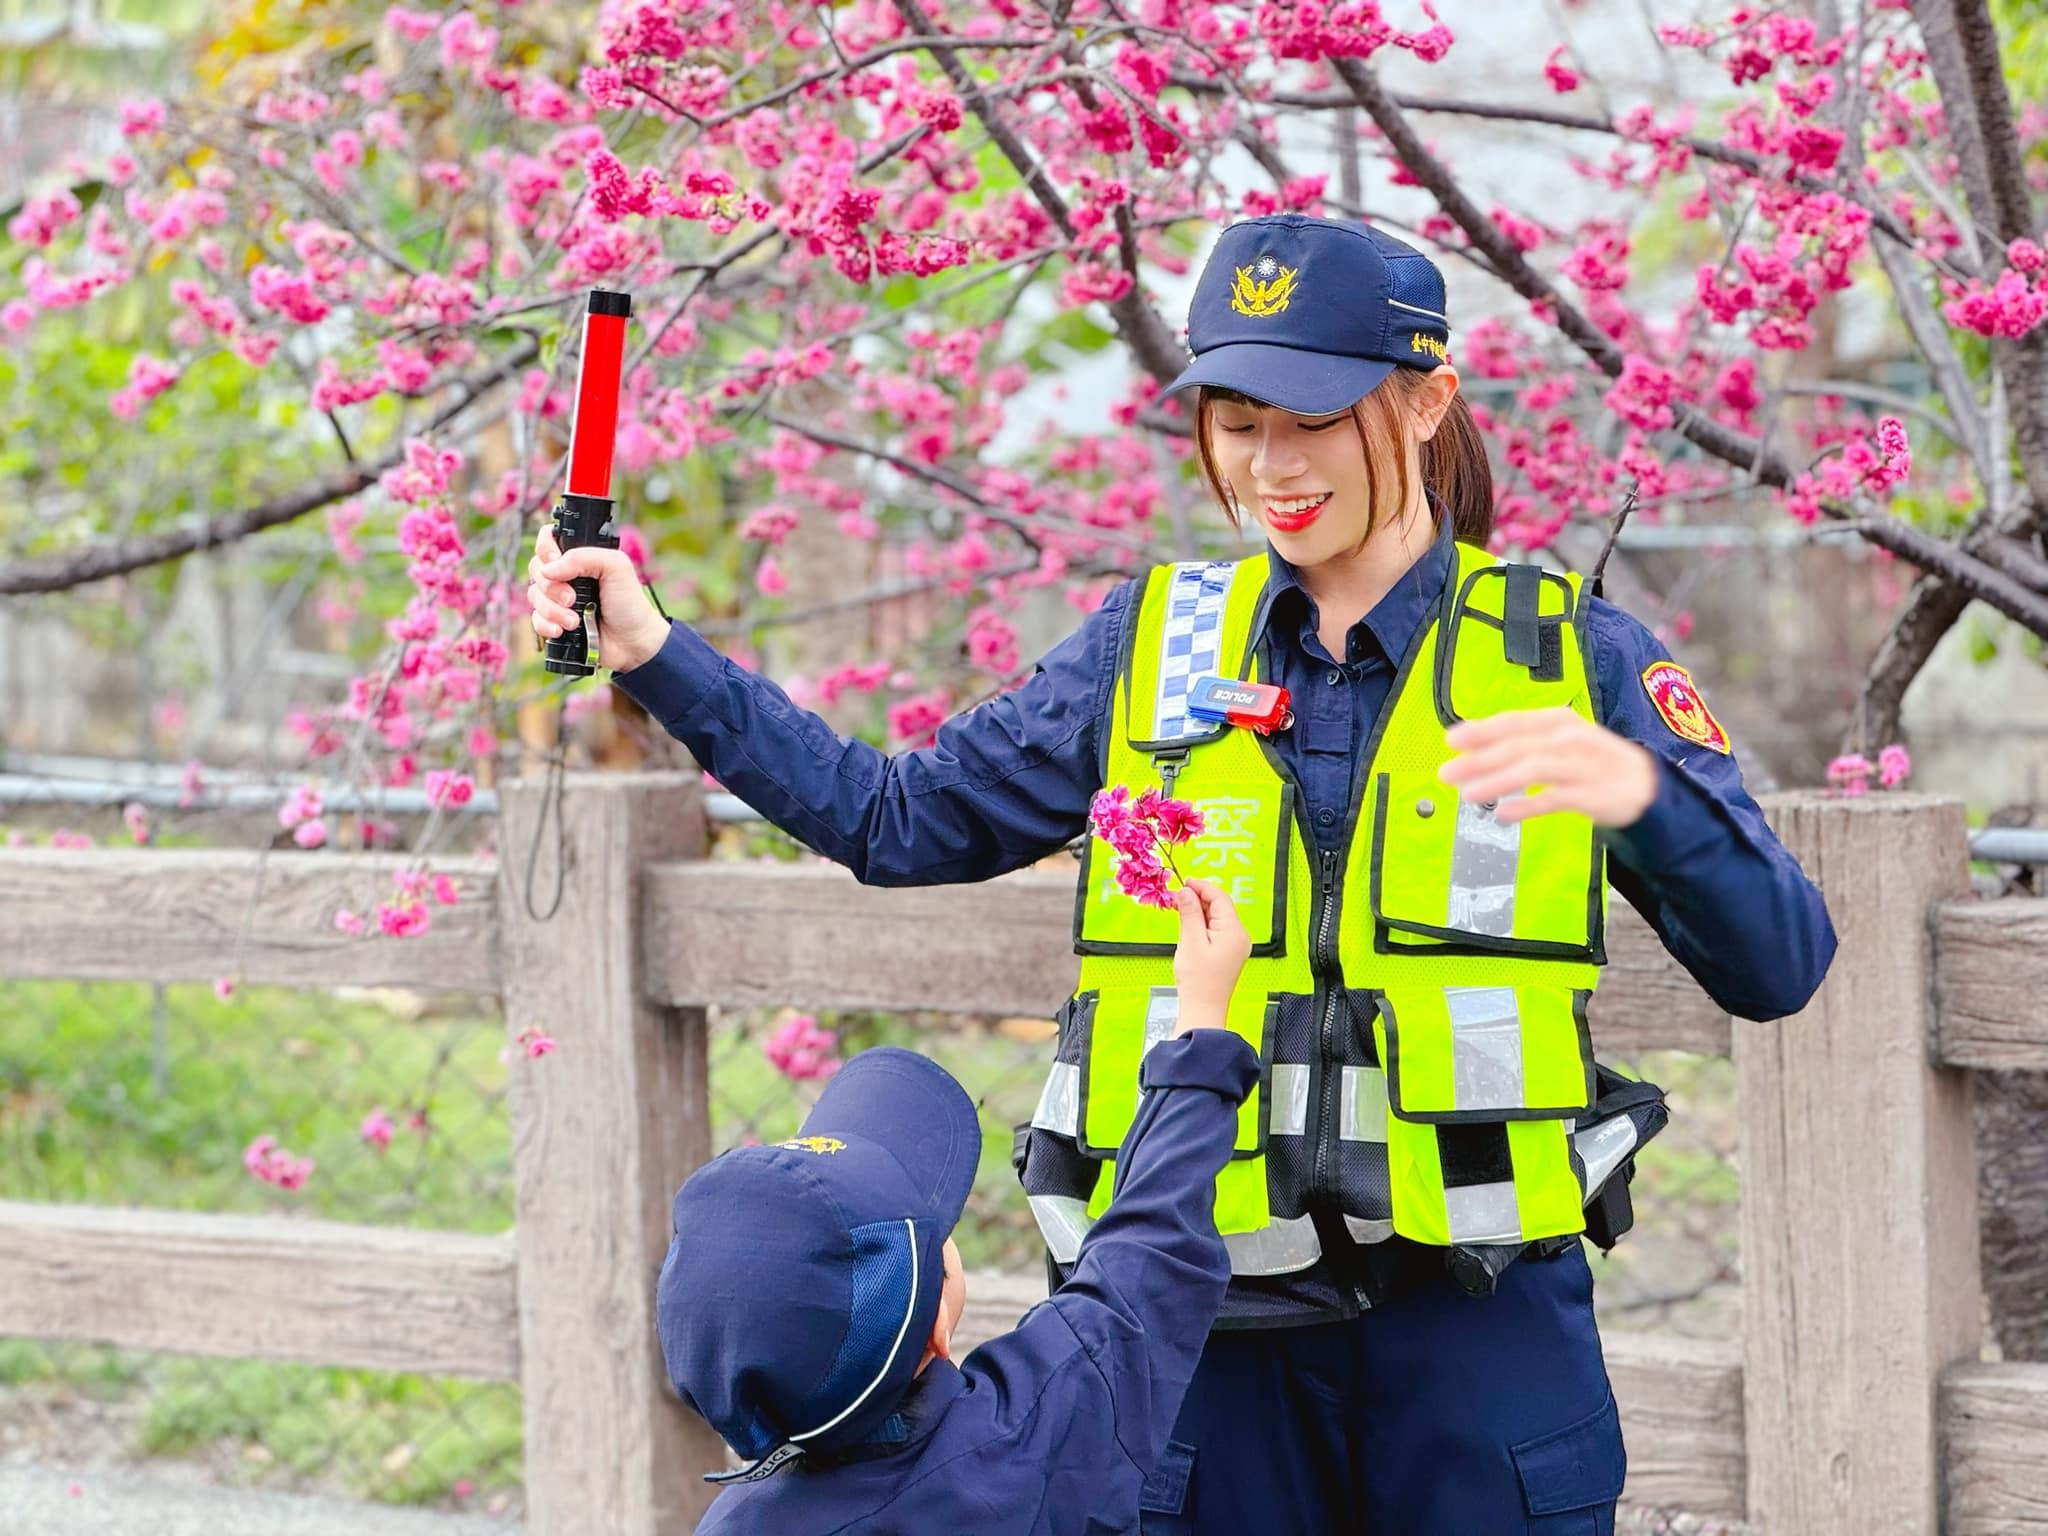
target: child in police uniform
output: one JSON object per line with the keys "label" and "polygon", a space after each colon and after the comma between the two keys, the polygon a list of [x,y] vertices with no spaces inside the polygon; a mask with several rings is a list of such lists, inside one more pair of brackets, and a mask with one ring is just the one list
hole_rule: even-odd
{"label": "child in police uniform", "polygon": [[1231,1266],[1211,1213],[1215,1176],[1232,1152],[1241,1104],[1260,1075],[1255,1052],[1225,1024],[1227,1002],[1251,949],[1245,929],[1220,887],[1199,881],[1177,891],[1176,1030],[1142,1058],[1140,1111],[1119,1153],[1116,1195],[1086,1239],[1070,1278],[1008,1333],[953,1364],[952,1342],[965,1302],[965,1273],[952,1236],[978,1167],[980,1135],[975,1105],[942,1067],[909,1051],[884,1047],[857,1054],[831,1081],[794,1140],[727,1152],[691,1176],[674,1200],[675,1237],[657,1285],[656,1324],[677,1390],[750,1465],[714,1479],[727,1483],[699,1533],[972,1532],[977,1536],[1113,1532],[1137,1528],[1141,1490],[1168,1453],[1168,1436],[1228,1283]]}

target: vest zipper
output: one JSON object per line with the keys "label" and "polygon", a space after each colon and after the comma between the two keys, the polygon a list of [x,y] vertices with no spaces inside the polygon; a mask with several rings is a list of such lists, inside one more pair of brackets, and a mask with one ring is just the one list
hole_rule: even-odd
{"label": "vest zipper", "polygon": [[1319,879],[1311,963],[1316,974],[1320,1016],[1319,1045],[1323,1068],[1320,1113],[1318,1117],[1313,1185],[1318,1195],[1327,1195],[1334,1204],[1341,1199],[1333,1151],[1342,1070],[1335,1039],[1335,1024],[1339,995],[1325,970],[1334,970],[1335,955],[1330,943],[1335,917],[1335,887],[1341,856],[1334,850],[1318,849]]}

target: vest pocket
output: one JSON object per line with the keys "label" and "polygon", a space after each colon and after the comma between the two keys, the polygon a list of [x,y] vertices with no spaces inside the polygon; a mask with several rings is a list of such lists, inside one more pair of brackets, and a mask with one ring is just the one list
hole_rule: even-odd
{"label": "vest pocket", "polygon": [[[1113,1161],[1136,1116],[1140,1096],[1139,1069],[1145,1053],[1161,1040],[1170,1038],[1177,1023],[1178,997],[1173,987],[1113,986],[1077,994],[1063,1023],[1061,1055],[1067,1053],[1069,1035],[1082,1055],[1077,1143],[1083,1156]],[[1251,1044],[1261,1060],[1261,1078],[1239,1110],[1238,1129],[1231,1160],[1216,1179],[1216,1219],[1220,1232],[1249,1231],[1265,1225],[1269,1218],[1265,1158],[1269,1125],[1274,1029],[1279,1001],[1262,992],[1246,990],[1233,997],[1226,1016],[1228,1026]],[[1105,1168],[1089,1202],[1089,1217],[1100,1217],[1113,1196],[1114,1172]]]}
{"label": "vest pocket", "polygon": [[1604,871],[1593,823],[1582,815],[1561,812],[1518,823],[1500,823],[1489,806],[1467,804],[1432,771],[1404,770],[1375,776],[1369,896],[1378,953],[1511,954],[1542,958],[1604,961],[1602,884]]}
{"label": "vest pocket", "polygon": [[1375,1044],[1386,1070],[1389,1111],[1409,1122],[1443,1125],[1568,1118],[1584,1113],[1594,1100],[1594,1070],[1586,1013],[1590,991],[1549,984],[1473,987],[1414,984],[1372,992]]}
{"label": "vest pocket", "polygon": [[[1181,876],[1216,881],[1233,901],[1251,939],[1254,957],[1284,955],[1287,923],[1286,901],[1293,822],[1293,787],[1280,782],[1219,782],[1207,776],[1187,797],[1204,815],[1205,830],[1172,852]],[[1171,955],[1178,941],[1179,921],[1176,911],[1143,905],[1125,893],[1116,882],[1117,854],[1107,843],[1091,834],[1085,847],[1076,898],[1074,951],[1081,955]]]}

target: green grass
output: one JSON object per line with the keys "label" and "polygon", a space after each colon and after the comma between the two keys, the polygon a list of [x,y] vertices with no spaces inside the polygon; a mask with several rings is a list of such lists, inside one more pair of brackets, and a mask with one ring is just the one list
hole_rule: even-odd
{"label": "green grass", "polygon": [[[208,987],[43,983],[0,986],[0,1198],[316,1216],[351,1222],[489,1232],[512,1224],[511,1156],[500,1023],[487,1004],[409,1018],[376,1000],[254,989],[220,1002]],[[27,1405],[69,1399],[121,1400],[135,1408],[135,1453],[202,1460],[237,1479],[333,1489],[392,1503],[448,1502],[459,1480],[474,1486],[470,1505],[519,1490],[520,1406],[517,1387],[248,1361],[199,1360],[0,1338],[0,1419],[11,1395]],[[317,1165],[304,1191],[280,1191],[247,1174],[242,1149],[263,1133]],[[361,1119],[380,1106],[400,1125],[388,1152],[360,1140]],[[404,1128],[408,1113],[426,1111],[426,1134]]]}

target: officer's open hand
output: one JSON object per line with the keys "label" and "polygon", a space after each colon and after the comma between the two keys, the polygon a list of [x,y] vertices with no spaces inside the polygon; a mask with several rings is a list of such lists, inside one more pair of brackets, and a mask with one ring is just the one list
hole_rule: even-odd
{"label": "officer's open hand", "polygon": [[1223,1027],[1229,999],[1251,950],[1250,939],[1230,899],[1215,882],[1193,879],[1174,892],[1181,932],[1172,961],[1178,998],[1177,1035],[1199,1027]]}
{"label": "officer's open hand", "polygon": [[1512,823],[1555,812],[1579,812],[1604,827],[1625,828],[1640,819],[1654,801],[1660,784],[1656,760],[1646,748],[1582,717],[1566,707],[1508,712],[1452,726],[1447,738],[1457,754],[1441,771],[1442,780],[1457,787],[1464,802],[1499,802],[1495,813],[1499,822]]}
{"label": "officer's open hand", "polygon": [[541,528],[529,567],[528,600],[536,633],[551,639],[582,622],[575,609],[571,578],[588,576],[598,578],[600,618],[597,639],[598,662],[616,672],[637,667],[658,652],[668,636],[669,626],[652,605],[629,556],[622,551],[588,547],[562,553],[556,542],[552,526]]}

